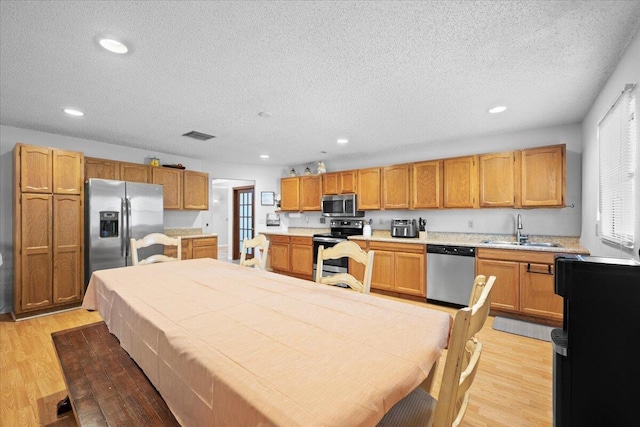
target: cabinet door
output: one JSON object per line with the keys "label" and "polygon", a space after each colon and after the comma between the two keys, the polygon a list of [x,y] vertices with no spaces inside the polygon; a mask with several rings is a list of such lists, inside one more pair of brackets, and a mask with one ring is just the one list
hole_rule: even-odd
{"label": "cabinet door", "polygon": [[394,273],[394,253],[390,251],[386,251],[378,249],[374,249],[374,258],[372,274],[372,280],[371,287],[377,289],[393,291],[394,289],[394,279],[395,281]]}
{"label": "cabinet door", "polygon": [[78,152],[58,150],[53,150],[53,192],[57,194],[82,194],[84,179],[83,154]]}
{"label": "cabinet door", "polygon": [[300,184],[301,188],[300,191],[301,211],[321,211],[321,200],[322,194],[321,175],[314,175],[312,176],[304,176],[300,178]]}
{"label": "cabinet door", "polygon": [[409,169],[409,165],[394,165],[396,166],[385,167],[383,170],[383,205],[384,209],[409,209],[410,188]]}
{"label": "cabinet door", "polygon": [[300,181],[299,177],[290,177],[281,179],[281,211],[300,211]]}
{"label": "cabinet door", "polygon": [[565,145],[560,145],[522,150],[521,155],[521,207],[563,207],[565,203],[564,199],[565,191]]}
{"label": "cabinet door", "polygon": [[338,186],[339,176],[337,172],[331,173],[324,173],[322,176],[322,189],[324,195],[338,195]]}
{"label": "cabinet door", "polygon": [[[363,283],[364,277],[364,273],[365,269],[364,265],[349,258],[348,272],[358,280]],[[366,241],[354,241],[363,251],[368,251],[368,245]],[[376,251],[374,254],[374,260],[373,262],[375,266],[377,253]]]}
{"label": "cabinet door", "polygon": [[217,259],[218,252],[217,243],[217,237],[203,237],[201,238],[196,238],[192,239],[193,245],[192,256],[195,260],[195,258],[210,258]]}
{"label": "cabinet door", "polygon": [[21,263],[20,267],[21,273],[21,292],[20,301],[16,301],[21,311],[45,307],[52,305],[52,261],[53,257],[52,226],[52,196],[41,194],[23,194],[21,200]]}
{"label": "cabinet door", "polygon": [[84,284],[83,279],[83,251],[82,247],[83,241],[83,210],[81,196],[77,195],[54,195],[53,203],[53,304],[61,304],[82,301]]}
{"label": "cabinet door", "polygon": [[425,254],[415,253],[396,252],[394,255],[395,285],[395,291],[406,294],[426,297],[426,261]]}
{"label": "cabinet door", "polygon": [[496,277],[491,298],[491,308],[504,311],[517,312],[519,309],[519,263],[510,261],[503,261],[484,259],[477,259],[476,264],[476,275],[482,274],[488,277],[492,275]]}
{"label": "cabinet door", "polygon": [[431,161],[427,162],[414,163],[411,168],[411,200],[410,209],[423,209],[438,208],[442,207],[442,161]]}
{"label": "cabinet door", "polygon": [[555,294],[554,287],[554,279],[553,266],[549,264],[520,263],[520,306],[523,313],[541,317],[550,318],[559,320],[563,320],[563,298]]}
{"label": "cabinet door", "polygon": [[290,269],[289,264],[289,237],[285,236],[270,236],[270,245],[269,249],[270,253],[269,256],[271,268],[274,270],[282,272],[289,272]]}
{"label": "cabinet door", "polygon": [[85,181],[92,178],[106,179],[115,180],[119,180],[119,166],[118,162],[110,160],[94,158],[85,157]]}
{"label": "cabinet door", "polygon": [[125,181],[147,183],[151,183],[151,173],[150,166],[141,164],[123,162],[119,162],[119,180]]}
{"label": "cabinet door", "polygon": [[503,153],[497,153],[479,156],[479,181],[480,207],[512,207],[515,203],[515,156],[513,152],[507,152]]}
{"label": "cabinet door", "polygon": [[349,171],[343,171],[339,173],[340,177],[338,186],[340,194],[357,194],[357,173],[354,169]]}
{"label": "cabinet door", "polygon": [[152,168],[152,183],[163,185],[164,205],[165,209],[182,209],[182,171],[176,169],[157,167]]}
{"label": "cabinet door", "polygon": [[209,210],[209,179],[207,173],[190,171],[183,171],[183,208],[190,210]]}
{"label": "cabinet door", "polygon": [[44,147],[40,147],[21,145],[18,152],[19,156],[20,170],[20,189],[22,192],[39,193],[53,193],[53,188],[52,169],[53,165],[52,156],[52,150]]}
{"label": "cabinet door", "polygon": [[304,237],[291,237],[290,250],[290,272],[296,274],[303,276],[310,279],[313,273],[313,249],[312,238]]}
{"label": "cabinet door", "polygon": [[471,208],[478,207],[478,192],[477,188],[478,184],[477,167],[477,156],[462,157],[447,159],[444,160],[444,208]]}
{"label": "cabinet door", "polygon": [[368,169],[361,169],[357,171],[357,180],[358,196],[357,200],[358,210],[378,210],[382,208],[380,187],[381,183],[381,168],[370,168]]}

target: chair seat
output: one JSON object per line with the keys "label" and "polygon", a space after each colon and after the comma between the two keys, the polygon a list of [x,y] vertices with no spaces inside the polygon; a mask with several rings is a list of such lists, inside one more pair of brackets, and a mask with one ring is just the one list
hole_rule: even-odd
{"label": "chair seat", "polygon": [[379,427],[406,427],[410,426],[423,427],[431,427],[436,406],[436,399],[423,389],[419,387],[400,401],[389,410],[377,425]]}

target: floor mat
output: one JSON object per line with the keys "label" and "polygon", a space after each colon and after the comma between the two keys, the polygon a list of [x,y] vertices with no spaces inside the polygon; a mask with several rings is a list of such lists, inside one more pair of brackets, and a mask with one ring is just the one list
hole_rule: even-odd
{"label": "floor mat", "polygon": [[493,329],[505,332],[545,341],[551,342],[550,334],[553,327],[512,319],[501,317],[495,317],[493,324]]}

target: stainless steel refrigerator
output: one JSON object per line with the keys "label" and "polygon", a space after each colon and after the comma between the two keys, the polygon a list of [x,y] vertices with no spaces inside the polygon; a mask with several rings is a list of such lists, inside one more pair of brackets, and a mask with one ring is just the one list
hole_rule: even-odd
{"label": "stainless steel refrigerator", "polygon": [[[131,238],[138,239],[155,232],[163,233],[163,189],[162,185],[99,179],[91,178],[86,185],[85,198],[85,286],[89,281],[92,273],[97,270],[128,266],[132,264],[129,243]],[[139,250],[139,259],[164,251],[162,245],[153,246]]]}

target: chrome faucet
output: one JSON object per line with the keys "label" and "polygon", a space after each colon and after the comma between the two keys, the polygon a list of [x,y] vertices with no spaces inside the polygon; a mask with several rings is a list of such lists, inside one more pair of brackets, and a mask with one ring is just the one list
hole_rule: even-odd
{"label": "chrome faucet", "polygon": [[527,242],[528,240],[528,235],[522,233],[523,226],[522,225],[522,219],[521,214],[518,214],[517,217],[516,232],[516,236],[517,244],[522,244]]}

